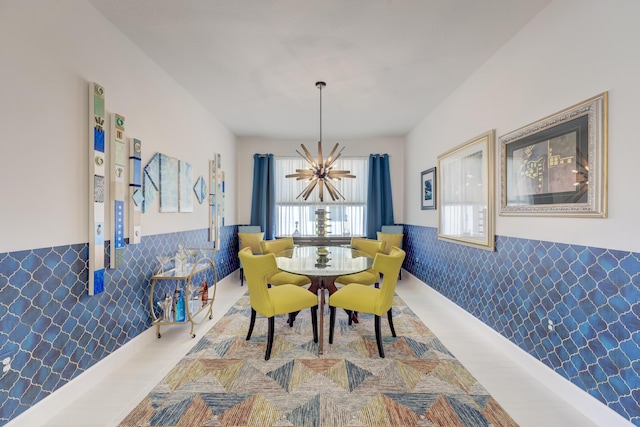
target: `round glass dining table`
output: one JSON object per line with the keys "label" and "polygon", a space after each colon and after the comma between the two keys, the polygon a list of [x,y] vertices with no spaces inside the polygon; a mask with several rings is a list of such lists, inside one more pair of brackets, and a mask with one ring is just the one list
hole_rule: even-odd
{"label": "round glass dining table", "polygon": [[364,271],[372,267],[373,263],[373,258],[361,251],[349,247],[337,246],[298,246],[276,254],[277,267],[286,272],[308,276],[312,282],[309,290],[314,293],[319,293],[320,316],[319,323],[319,354],[323,354],[323,329],[325,297],[324,289],[328,290],[330,295],[337,290],[334,281],[337,277]]}

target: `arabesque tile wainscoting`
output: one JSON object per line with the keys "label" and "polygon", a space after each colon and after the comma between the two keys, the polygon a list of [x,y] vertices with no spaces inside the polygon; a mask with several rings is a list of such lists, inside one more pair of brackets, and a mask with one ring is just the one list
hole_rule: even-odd
{"label": "arabesque tile wainscoting", "polygon": [[[11,369],[0,377],[0,425],[3,425],[95,364],[150,327],[149,295],[150,277],[157,271],[159,264],[156,256],[170,256],[176,252],[179,243],[184,243],[186,247],[210,247],[207,229],[142,237],[140,245],[126,245],[125,259],[126,265],[119,270],[106,269],[105,292],[91,297],[87,292],[87,244],[80,244],[20,251],[0,254],[0,359],[11,356]],[[228,226],[221,229],[221,249],[216,252],[215,262],[218,281],[238,268],[236,226]]]}
{"label": "arabesque tile wainscoting", "polygon": [[[438,240],[436,228],[405,225],[405,269],[505,337],[525,351],[632,422],[640,427],[640,253],[498,236],[494,252]],[[548,330],[548,320],[554,322],[553,331]]]}

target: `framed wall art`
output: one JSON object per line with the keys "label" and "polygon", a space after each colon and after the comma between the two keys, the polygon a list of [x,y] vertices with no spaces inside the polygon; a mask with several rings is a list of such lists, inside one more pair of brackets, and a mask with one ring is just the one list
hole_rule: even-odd
{"label": "framed wall art", "polygon": [[178,202],[179,212],[193,212],[193,199],[192,195],[193,177],[193,169],[190,163],[180,160],[178,162],[178,188],[179,186],[178,195]]}
{"label": "framed wall art", "polygon": [[500,215],[596,217],[606,218],[607,212],[607,96],[606,92],[500,137],[501,204]]}
{"label": "framed wall art", "polygon": [[105,231],[105,172],[106,168],[105,145],[105,89],[97,83],[91,82],[89,88],[89,157],[88,161],[89,171],[89,235],[88,272],[88,295],[96,295],[104,292],[105,263],[105,253],[104,237]]}
{"label": "framed wall art", "polygon": [[421,210],[433,210],[437,208],[436,189],[436,168],[434,167],[421,172]]}
{"label": "framed wall art", "polygon": [[160,204],[160,212],[179,212],[179,160],[161,153],[159,157],[159,162]]}
{"label": "framed wall art", "polygon": [[495,247],[494,225],[495,219],[494,170],[494,158],[493,149],[495,141],[495,131],[491,130],[439,156],[437,165],[438,183],[437,191],[439,204],[438,213],[438,238],[440,239],[493,251]]}

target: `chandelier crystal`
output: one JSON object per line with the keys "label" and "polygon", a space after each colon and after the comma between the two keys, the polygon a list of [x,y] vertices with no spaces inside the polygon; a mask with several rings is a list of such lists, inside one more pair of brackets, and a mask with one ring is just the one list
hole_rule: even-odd
{"label": "chandelier crystal", "polygon": [[316,86],[320,91],[320,138],[318,142],[318,151],[317,162],[303,144],[301,144],[304,154],[297,150],[296,151],[310,166],[304,169],[296,169],[296,173],[286,175],[286,178],[294,178],[308,181],[306,188],[295,199],[302,197],[305,201],[317,186],[318,190],[318,197],[322,203],[324,196],[324,188],[326,188],[333,201],[344,197],[335,187],[331,181],[339,181],[343,178],[356,178],[356,176],[351,174],[349,170],[335,170],[335,162],[340,157],[344,147],[336,154],[339,145],[337,142],[325,161],[323,160],[322,147],[322,89],[326,86],[326,82],[316,82]]}

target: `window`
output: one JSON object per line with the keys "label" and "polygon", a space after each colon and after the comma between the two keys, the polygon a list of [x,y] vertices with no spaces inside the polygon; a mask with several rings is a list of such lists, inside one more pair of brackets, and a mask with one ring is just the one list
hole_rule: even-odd
{"label": "window", "polygon": [[294,234],[296,230],[302,235],[316,235],[315,224],[315,211],[321,207],[328,211],[330,235],[351,235],[362,236],[366,234],[366,207],[368,172],[368,157],[342,157],[336,161],[336,170],[349,170],[356,178],[349,178],[332,182],[345,199],[331,200],[329,193],[325,191],[324,203],[319,201],[316,187],[306,201],[301,196],[297,198],[306,186],[307,182],[290,178],[284,179],[285,175],[295,173],[295,169],[304,169],[308,167],[308,163],[300,157],[274,157],[274,165],[276,180],[275,197],[276,219],[276,228],[275,232],[277,236],[289,236]]}

